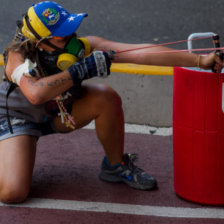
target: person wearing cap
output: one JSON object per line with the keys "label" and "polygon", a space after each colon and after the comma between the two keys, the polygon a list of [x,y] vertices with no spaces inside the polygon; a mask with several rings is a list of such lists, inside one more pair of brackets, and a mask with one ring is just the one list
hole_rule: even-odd
{"label": "person wearing cap", "polygon": [[[97,36],[78,37],[76,32],[84,18],[87,17],[87,13],[71,14],[56,2],[44,1],[31,6],[23,17],[23,21],[18,21],[16,34],[12,42],[4,51],[5,67],[5,80],[1,83],[0,92],[0,200],[5,203],[16,203],[24,201],[29,194],[38,138],[44,135],[55,133],[66,133],[83,127],[95,119],[96,132],[105,152],[105,156],[102,161],[101,170],[99,176],[101,180],[112,182],[122,182],[135,189],[146,190],[156,189],[157,183],[156,179],[133,164],[136,159],[136,154],[124,153],[124,119],[121,98],[111,87],[103,84],[87,84],[83,81],[96,77],[107,77],[110,73],[111,61],[123,63],[127,62],[132,63],[171,66],[188,66],[193,67],[198,66],[205,69],[209,69],[214,65],[219,73],[223,65],[217,56],[213,53],[207,56],[200,57],[195,54],[181,53],[146,54],[152,52],[150,48],[140,49],[137,54],[133,51],[127,51],[116,57],[116,51],[123,51],[134,48],[148,46],[150,44],[129,44],[114,42]],[[164,47],[154,47],[153,51],[168,50]]]}

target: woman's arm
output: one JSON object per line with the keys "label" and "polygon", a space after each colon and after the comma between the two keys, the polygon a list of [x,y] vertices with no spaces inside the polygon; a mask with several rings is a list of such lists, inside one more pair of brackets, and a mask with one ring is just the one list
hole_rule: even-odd
{"label": "woman's arm", "polygon": [[[68,71],[67,70],[51,76],[40,78],[39,74],[38,74],[34,77],[29,77],[28,74],[23,75],[20,81],[20,83],[19,87],[28,100],[33,104],[41,104],[46,102],[54,98],[62,93],[67,90],[74,85],[72,78]],[[8,61],[7,60],[6,71],[7,76],[11,82],[12,80],[11,76],[14,70],[20,65],[24,63],[24,59],[20,53],[16,52],[9,52]]]}
{"label": "woman's arm", "polygon": [[[151,52],[173,51],[173,49],[166,47],[161,46],[149,48],[152,44],[129,44],[110,41],[99,37],[93,36],[86,37],[89,41],[93,49],[109,49],[114,50],[118,52],[115,56],[114,62],[125,63],[132,63],[150,65],[166,66],[197,67],[200,59],[200,67],[205,69],[209,69],[213,66],[215,62],[218,63],[218,69],[223,66],[222,63],[216,55],[212,53],[207,56],[201,56],[199,59],[199,55],[185,52],[172,53],[166,52],[168,53],[158,53],[154,54]],[[128,51],[123,53],[119,53],[119,51],[123,51],[132,49],[136,48],[144,48],[139,50],[132,51]],[[144,47],[149,47],[145,49]]]}
{"label": "woman's arm", "polygon": [[73,64],[66,70],[50,76],[45,77],[41,77],[37,73],[33,78],[29,73],[33,74],[33,72],[30,72],[30,67],[35,67],[30,61],[26,59],[24,64],[24,59],[20,53],[16,52],[10,52],[8,56],[8,61],[6,67],[6,73],[9,79],[17,84],[20,88],[23,93],[29,101],[33,104],[41,104],[46,102],[54,98],[67,90],[75,84],[81,81],[95,77],[105,77],[110,74],[109,70],[111,63],[108,54],[101,51],[93,52],[93,53],[87,57]]}

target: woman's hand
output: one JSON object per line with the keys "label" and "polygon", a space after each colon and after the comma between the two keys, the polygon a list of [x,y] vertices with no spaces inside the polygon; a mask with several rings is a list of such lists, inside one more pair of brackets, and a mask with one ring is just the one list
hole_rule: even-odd
{"label": "woman's hand", "polygon": [[110,75],[111,57],[107,52],[99,51],[94,51],[91,55],[77,62],[76,62],[68,68],[68,72],[69,72],[74,83],[75,84],[79,81],[85,80],[88,79],[95,77],[106,77]]}
{"label": "woman's hand", "polygon": [[211,69],[215,72],[220,73],[223,67],[224,67],[224,63],[215,52],[210,53],[209,55],[205,56],[200,56],[200,62],[199,60],[198,65],[200,68],[208,70]]}

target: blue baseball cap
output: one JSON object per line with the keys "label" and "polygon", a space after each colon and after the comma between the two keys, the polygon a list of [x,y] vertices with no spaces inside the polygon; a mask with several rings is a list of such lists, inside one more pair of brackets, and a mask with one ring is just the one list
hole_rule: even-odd
{"label": "blue baseball cap", "polygon": [[65,9],[62,6],[55,2],[51,1],[44,1],[33,5],[33,6],[29,8],[28,13],[29,21],[35,31],[42,37],[51,36],[55,36],[62,37],[70,35],[76,31],[80,25],[84,17],[86,17],[89,15],[87,13],[71,14]]}

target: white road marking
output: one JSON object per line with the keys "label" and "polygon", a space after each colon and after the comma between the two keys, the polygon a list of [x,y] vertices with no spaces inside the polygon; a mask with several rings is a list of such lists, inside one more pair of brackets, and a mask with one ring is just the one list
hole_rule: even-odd
{"label": "white road marking", "polygon": [[[125,133],[129,133],[144,134],[155,135],[164,136],[168,136],[172,135],[172,127],[164,128],[158,127],[154,127],[146,125],[145,125],[127,124],[126,122],[125,127]],[[91,122],[90,124],[83,128],[86,129],[94,129],[95,127],[95,126],[94,122]]]}
{"label": "white road marking", "polygon": [[27,201],[21,204],[11,205],[6,205],[0,202],[0,206],[5,206],[25,208],[35,208],[48,209],[67,210],[74,211],[97,212],[105,212],[119,214],[141,215],[148,216],[164,217],[181,218],[193,218],[198,219],[196,218],[211,219],[224,219],[224,208],[195,208],[175,207],[155,206],[139,205],[135,205],[115,203],[93,202],[89,202],[66,200],[46,199],[34,198],[28,198]]}

